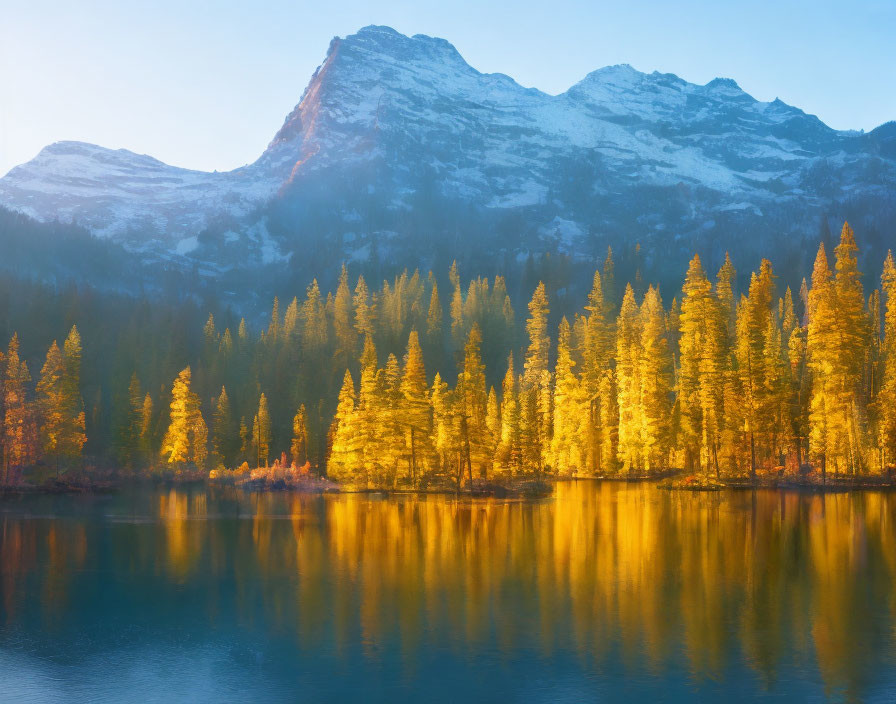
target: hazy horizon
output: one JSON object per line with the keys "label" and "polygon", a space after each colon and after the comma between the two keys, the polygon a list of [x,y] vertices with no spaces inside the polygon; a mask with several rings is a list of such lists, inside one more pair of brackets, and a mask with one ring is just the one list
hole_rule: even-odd
{"label": "hazy horizon", "polygon": [[780,99],[813,115],[835,129],[869,130],[896,118],[896,93],[879,90],[880,77],[896,71],[896,51],[888,38],[896,22],[896,4],[881,2],[843,3],[769,2],[746,10],[706,7],[692,1],[673,9],[651,1],[625,8],[574,2],[554,3],[548,8],[530,3],[499,7],[438,8],[416,3],[392,3],[375,11],[354,0],[336,10],[268,1],[262,10],[230,4],[210,10],[198,4],[184,9],[167,0],[151,11],[125,8],[103,0],[76,9],[48,1],[15,5],[0,31],[0,175],[35,156],[47,144],[71,139],[150,155],[172,165],[208,171],[232,169],[255,160],[297,102],[333,36],[346,36],[369,24],[385,24],[404,34],[425,34],[450,40],[468,63],[479,71],[505,73],[521,84],[554,94],[563,92],[594,69],[626,62],[641,71],[672,73],[699,85],[718,77],[731,78],[758,100]]}

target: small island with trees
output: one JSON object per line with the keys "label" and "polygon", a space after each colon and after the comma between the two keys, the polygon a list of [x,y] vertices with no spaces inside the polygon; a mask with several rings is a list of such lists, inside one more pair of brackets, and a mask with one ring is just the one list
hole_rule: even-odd
{"label": "small island with trees", "polygon": [[[267,326],[254,336],[245,320],[223,327],[209,314],[192,360],[183,351],[187,337],[174,310],[155,311],[146,304],[116,330],[116,343],[83,350],[79,325],[72,325],[62,347],[54,339],[34,380],[15,333],[1,357],[3,489],[90,489],[130,480],[211,481],[260,490],[462,492],[485,495],[542,495],[553,478],[666,479],[671,488],[892,486],[896,461],[896,263],[888,252],[877,287],[864,291],[853,230],[845,223],[831,262],[823,243],[799,290],[780,290],[770,260],[764,260],[738,296],[735,267],[728,255],[713,280],[697,255],[691,260],[681,291],[666,304],[658,287],[636,279],[617,289],[612,251],[595,274],[584,306],[561,318],[550,335],[550,288],[537,282],[521,330],[503,277],[475,278],[463,289],[456,264],[450,269],[447,317],[435,275],[404,272],[372,293],[362,275],[352,288],[344,266],[335,291],[325,296],[314,280],[301,301],[294,297],[282,314],[276,298]],[[186,356],[189,363],[165,383],[161,374]],[[85,353],[93,370],[88,384],[81,377]]]}

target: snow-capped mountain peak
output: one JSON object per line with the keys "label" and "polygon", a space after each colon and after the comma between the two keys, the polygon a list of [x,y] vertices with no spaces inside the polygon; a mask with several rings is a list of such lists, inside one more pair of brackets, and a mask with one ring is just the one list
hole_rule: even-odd
{"label": "snow-capped mountain peak", "polygon": [[435,243],[453,242],[460,222],[479,250],[512,254],[557,250],[585,259],[604,250],[608,241],[635,239],[675,247],[678,240],[697,243],[726,228],[718,243],[769,218],[815,233],[819,217],[874,199],[879,228],[892,219],[896,172],[889,134],[883,126],[867,135],[833,130],[811,115],[778,100],[762,103],[743,91],[733,79],[718,78],[698,86],[672,74],[640,72],[626,63],[595,70],[559,96],[524,87],[502,74],[484,74],[469,65],[448,41],[422,35],[406,36],[388,27],[368,26],[351,36],[334,39],[295,109],[255,163],[228,173],[206,173],[168,166],[148,156],[72,142],[56,143],[0,180],[0,203],[42,220],[74,220],[134,248],[213,262],[271,262],[321,244],[337,258],[381,256],[391,251],[426,259]]}

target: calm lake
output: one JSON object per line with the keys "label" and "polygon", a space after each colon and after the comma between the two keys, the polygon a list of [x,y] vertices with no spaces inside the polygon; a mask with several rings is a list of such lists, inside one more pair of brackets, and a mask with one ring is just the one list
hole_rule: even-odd
{"label": "calm lake", "polygon": [[131,491],[101,496],[23,496],[0,499],[0,700],[14,702],[75,701],[572,701],[896,701],[896,493],[811,494],[733,491],[701,494],[663,491],[650,484],[559,483],[553,498],[535,501],[467,500],[444,497],[301,496],[200,488]]}

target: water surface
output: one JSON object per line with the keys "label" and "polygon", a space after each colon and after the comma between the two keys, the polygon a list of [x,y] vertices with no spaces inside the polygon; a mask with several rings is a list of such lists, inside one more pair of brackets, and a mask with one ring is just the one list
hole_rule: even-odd
{"label": "water surface", "polygon": [[125,492],[104,496],[29,496],[0,499],[0,699],[6,701],[496,701],[509,702],[574,701],[896,701],[896,494],[870,492],[821,496],[767,491],[700,494],[662,491],[651,485],[584,482],[559,484],[552,499],[535,501],[459,500],[449,497],[298,496],[200,488]]}

